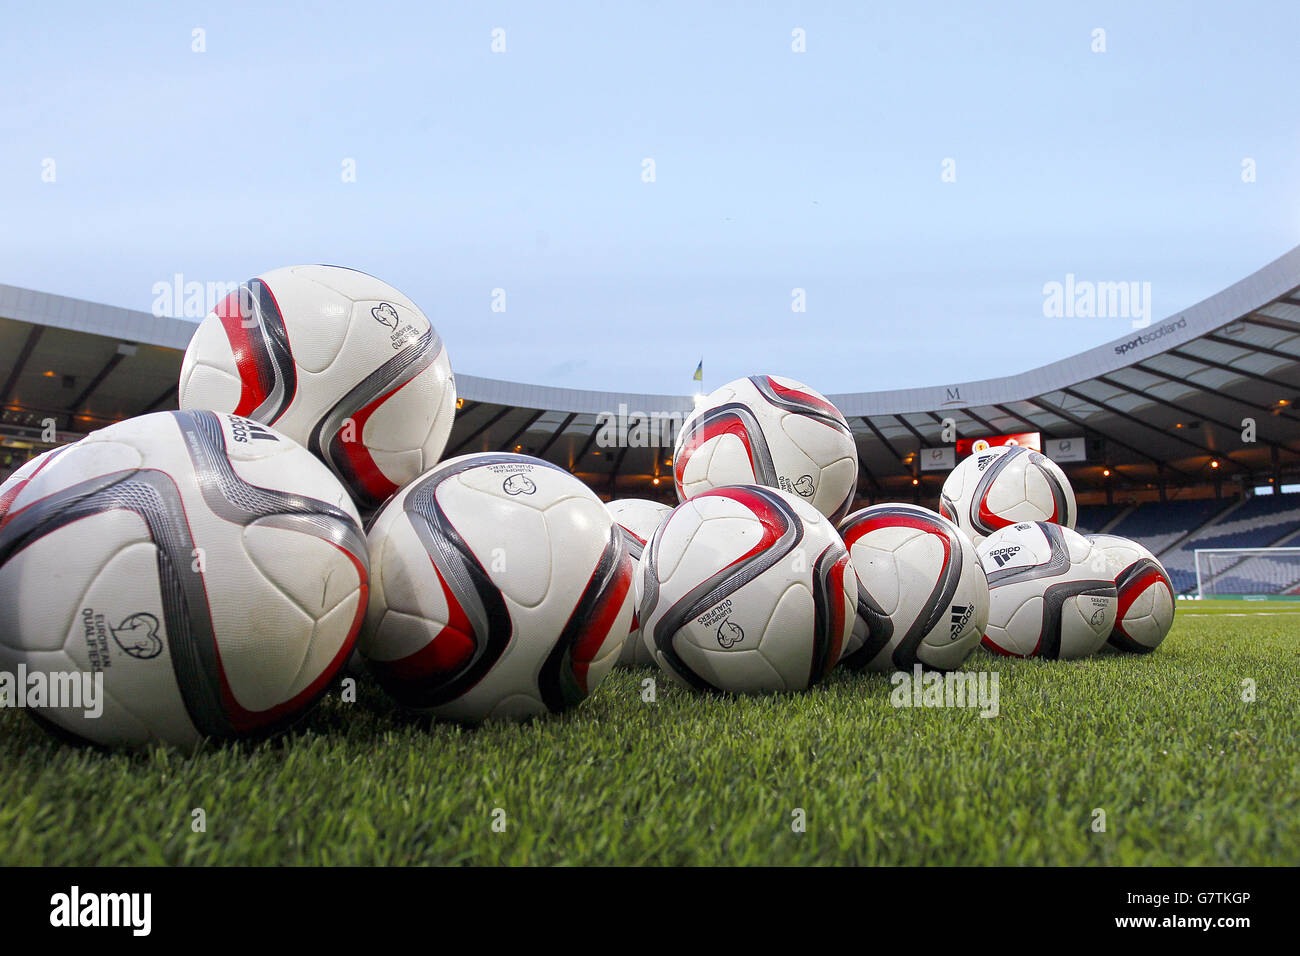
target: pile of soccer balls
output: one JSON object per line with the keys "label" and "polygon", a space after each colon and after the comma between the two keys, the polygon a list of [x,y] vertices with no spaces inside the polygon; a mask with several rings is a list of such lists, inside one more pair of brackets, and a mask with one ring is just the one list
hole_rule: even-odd
{"label": "pile of soccer balls", "polygon": [[180,409],[123,421],[31,461],[0,486],[0,670],[53,682],[88,673],[103,683],[103,713],[97,717],[71,704],[28,711],[53,732],[106,747],[251,738],[277,733],[301,718],[335,682],[356,650],[381,687],[407,708],[455,720],[515,719],[564,710],[585,699],[615,664],[656,665],[687,686],[729,693],[804,689],[835,668],[958,667],[977,644],[1020,656],[1077,657],[1110,642],[1128,651],[1153,650],[1172,623],[1172,591],[1160,563],[1133,542],[1074,534],[1074,494],[1057,466],[1026,449],[992,450],[965,460],[944,486],[944,516],[907,504],[878,505],[847,516],[859,473],[854,439],[841,413],[820,394],[791,379],[754,375],[713,392],[685,423],[673,454],[679,507],[631,499],[605,504],[572,474],[537,458],[507,453],[469,454],[441,462],[458,402],[450,362],[436,330],[413,302],[373,276],[333,266],[276,269],[246,283],[201,323],[184,358],[179,386]]}
{"label": "pile of soccer balls", "polygon": [[796,381],[756,375],[725,386],[706,398],[684,425],[675,449],[674,478],[682,504],[663,515],[651,502],[623,501],[610,504],[631,543],[642,550],[637,577],[638,618],[621,659],[626,662],[653,661],[674,678],[692,687],[736,693],[805,689],[839,663],[853,669],[957,668],[980,642],[991,651],[1018,657],[1077,658],[1096,652],[1108,641],[1120,650],[1152,651],[1167,634],[1173,619],[1173,590],[1161,564],[1139,544],[1110,535],[1083,536],[1073,531],[1077,506],[1067,478],[1054,462],[1024,447],[992,448],[965,459],[944,482],[940,514],[912,504],[882,503],[847,515],[858,471],[855,445],[843,416],[820,394]]}

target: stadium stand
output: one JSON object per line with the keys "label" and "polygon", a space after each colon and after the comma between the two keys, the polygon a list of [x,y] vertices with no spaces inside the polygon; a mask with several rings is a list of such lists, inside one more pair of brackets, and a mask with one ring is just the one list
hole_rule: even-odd
{"label": "stadium stand", "polygon": [[1120,516],[1131,505],[1127,504],[1113,504],[1107,505],[1079,505],[1076,529],[1082,534],[1094,534],[1102,532],[1108,524]]}
{"label": "stadium stand", "polygon": [[1195,532],[1233,506],[1234,502],[1210,498],[1141,504],[1114,525],[1110,533],[1137,540],[1158,556],[1186,536]]}
{"label": "stadium stand", "polygon": [[[1261,548],[1281,545],[1300,534],[1300,495],[1275,495],[1248,498],[1238,506],[1211,523],[1206,524],[1163,553],[1155,551],[1164,563],[1176,590],[1182,594],[1196,590],[1195,550],[1210,548]],[[1219,582],[1218,590],[1228,593],[1260,593],[1276,568],[1265,567],[1266,558],[1251,558],[1234,567],[1231,573],[1241,580],[1242,590],[1224,591],[1223,582]]]}

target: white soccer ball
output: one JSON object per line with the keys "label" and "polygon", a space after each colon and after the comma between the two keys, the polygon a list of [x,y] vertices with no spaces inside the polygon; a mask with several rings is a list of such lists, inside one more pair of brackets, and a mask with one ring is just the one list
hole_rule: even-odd
{"label": "white soccer ball", "polygon": [[736,484],[756,484],[779,489],[801,498],[834,521],[844,516],[851,505],[857,481],[858,463],[855,440],[842,414],[824,396],[805,385],[789,378],[756,375],[729,383],[709,394],[681,426],[674,450],[674,480],[680,500],[687,500],[706,490]]}
{"label": "white soccer ball", "polygon": [[752,484],[705,491],[677,507],[653,534],[639,565],[642,593],[639,611],[643,639],[653,660],[677,682],[701,690],[742,693],[802,690],[821,679],[835,666],[852,632],[857,586],[847,551],[829,519],[797,496]]}
{"label": "white soccer ball", "polygon": [[1104,645],[1115,621],[1118,602],[1117,591],[1104,553],[1081,535],[1056,523],[1024,522],[1000,529],[982,541],[976,548],[990,588],[989,618],[983,646],[1007,656],[1070,659],[1092,655]]}
{"label": "white soccer ball", "polygon": [[974,453],[965,459],[948,475],[941,492],[940,514],[958,525],[976,543],[1001,528],[1021,522],[1048,521],[1073,529],[1077,518],[1077,505],[1071,484],[1059,466],[1045,455],[1022,446],[1001,446]]}
{"label": "white soccer ball", "polygon": [[434,465],[444,451],[455,413],[456,391],[447,352],[436,330],[415,303],[386,283],[362,272],[334,266],[308,265],[276,269],[243,284],[202,321],[185,353],[178,387],[181,409],[203,408],[236,413],[273,426],[317,455],[340,478],[362,508],[376,507],[407,482]]}
{"label": "white soccer ball", "polygon": [[[668,505],[646,499],[627,498],[610,501],[606,506],[612,516],[623,532],[628,551],[634,563],[639,563],[646,544],[658,526],[673,509]],[[650,665],[652,661],[641,637],[639,619],[634,610],[630,632],[624,644],[617,663],[627,667]],[[633,573],[634,595],[634,609],[640,604],[640,575]]]}
{"label": "white soccer ball", "polygon": [[30,459],[22,465],[0,484],[0,521],[4,518],[12,503],[31,478],[72,445],[68,444],[44,452]]}
{"label": "white soccer ball", "polygon": [[872,506],[850,514],[839,527],[858,579],[857,612],[852,635],[842,661],[847,668],[876,670],[909,669],[918,663],[935,669],[955,670],[979,644],[989,617],[989,591],[986,577],[969,537],[952,523],[929,509],[909,504],[890,503]]}
{"label": "white soccer ball", "polygon": [[98,430],[60,453],[20,490],[0,528],[0,671],[103,677],[103,715],[88,718],[83,708],[65,705],[32,713],[77,737],[101,745],[137,746],[157,741],[188,748],[204,737],[230,739],[272,734],[305,713],[326,690],[351,653],[366,607],[369,558],[356,510],[341,484],[306,449],[259,423],[225,414],[198,411],[153,413]]}
{"label": "white soccer ball", "polygon": [[504,452],[454,457],[421,476],[388,502],[373,520],[369,533],[373,572],[370,605],[359,649],[379,682],[402,706],[454,720],[521,719],[569,709],[590,694],[613,666],[629,630],[633,612],[633,564],[622,533],[598,497],[573,475],[541,459]]}
{"label": "white soccer ball", "polygon": [[1108,534],[1095,534],[1087,537],[1105,556],[1118,591],[1118,607],[1115,625],[1108,639],[1109,644],[1120,650],[1138,653],[1150,653],[1161,643],[1172,628],[1176,604],[1171,581],[1161,562],[1145,546],[1126,538]]}

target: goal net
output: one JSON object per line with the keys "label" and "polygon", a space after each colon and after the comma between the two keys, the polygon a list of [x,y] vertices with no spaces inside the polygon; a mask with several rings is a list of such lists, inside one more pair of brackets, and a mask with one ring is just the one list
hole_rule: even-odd
{"label": "goal net", "polygon": [[1194,553],[1198,595],[1202,597],[1237,596],[1272,596],[1300,598],[1300,547],[1272,547],[1259,549],[1196,549]]}

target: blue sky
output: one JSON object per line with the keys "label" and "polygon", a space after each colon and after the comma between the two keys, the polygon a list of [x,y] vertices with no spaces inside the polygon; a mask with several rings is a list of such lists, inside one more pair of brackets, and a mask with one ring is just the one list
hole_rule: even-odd
{"label": "blue sky", "polygon": [[[702,355],[708,388],[756,371],[791,375],[828,392],[929,385],[1022,371],[1124,334],[1127,318],[1044,318],[1043,285],[1073,273],[1079,280],[1151,282],[1155,319],[1203,299],[1300,243],[1299,5],[1292,3],[941,4],[687,3],[573,4],[314,3],[272,12],[247,3],[11,4],[0,37],[0,281],[145,310],[159,280],[233,281],[297,261],[346,264],[384,277],[419,302],[442,332],[457,372],[545,384],[683,394]],[[506,313],[491,312],[492,289],[506,289]],[[793,29],[806,30],[807,53],[791,52]],[[791,311],[793,288],[806,289],[807,312]],[[492,29],[505,29],[506,53],[491,52]],[[1105,29],[1106,53],[1092,53],[1092,30]],[[940,181],[944,159],[955,159],[956,182]],[[205,30],[206,53],[192,52],[193,29]],[[1243,159],[1255,160],[1256,182],[1242,183]],[[356,160],[356,182],[342,182],[343,160]],[[642,182],[643,159],[654,159],[656,182]],[[55,183],[42,182],[43,160],[54,159]]]}

